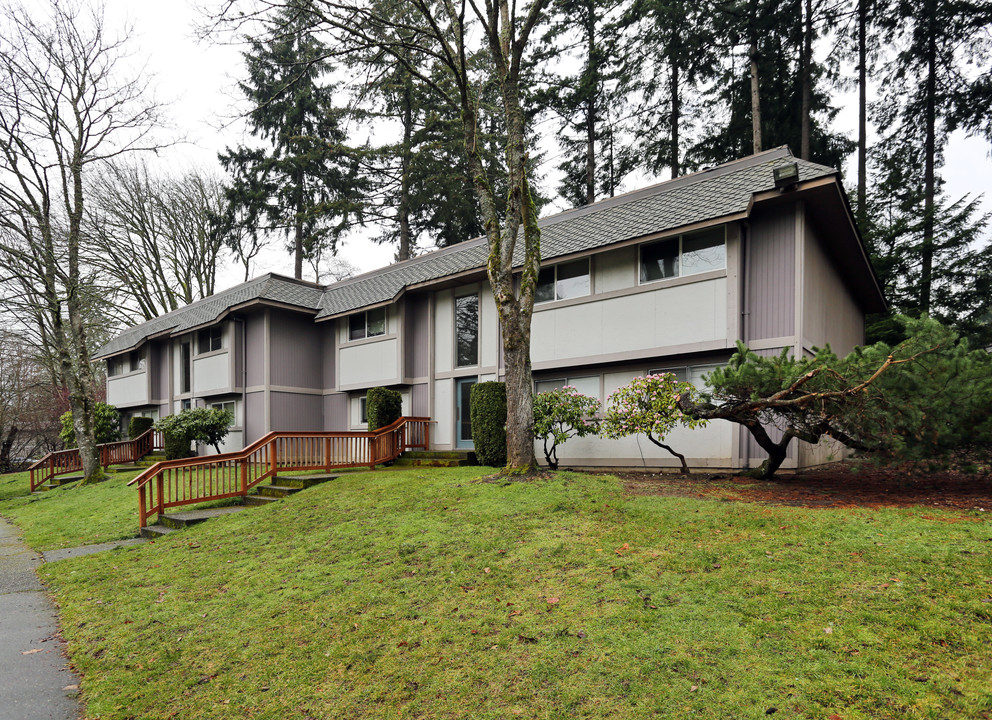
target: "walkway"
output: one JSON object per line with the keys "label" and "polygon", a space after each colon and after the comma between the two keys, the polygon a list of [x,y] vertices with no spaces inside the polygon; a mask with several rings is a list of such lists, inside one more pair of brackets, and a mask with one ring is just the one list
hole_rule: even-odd
{"label": "walkway", "polygon": [[66,667],[64,643],[57,634],[57,617],[53,606],[34,571],[42,560],[19,540],[17,528],[0,517],[0,720],[74,720],[82,715],[76,697],[79,679]]}

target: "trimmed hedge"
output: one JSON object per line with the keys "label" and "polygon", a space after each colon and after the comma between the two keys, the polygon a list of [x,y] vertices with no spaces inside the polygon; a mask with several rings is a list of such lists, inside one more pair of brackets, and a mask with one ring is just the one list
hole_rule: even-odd
{"label": "trimmed hedge", "polygon": [[166,458],[170,460],[190,457],[194,454],[191,448],[192,441],[188,436],[183,433],[175,433],[163,432],[163,439],[164,451]]}
{"label": "trimmed hedge", "polygon": [[507,407],[505,382],[483,382],[472,385],[470,398],[472,434],[476,457],[480,465],[499,467],[505,466],[507,461],[506,436]]}
{"label": "trimmed hedge", "polygon": [[367,392],[366,411],[368,422],[368,430],[373,431],[393,423],[401,417],[402,409],[402,396],[400,392],[382,387],[374,387]]}
{"label": "trimmed hedge", "polygon": [[135,439],[154,426],[154,419],[150,417],[135,416],[130,419],[128,427],[128,433],[129,439]]}

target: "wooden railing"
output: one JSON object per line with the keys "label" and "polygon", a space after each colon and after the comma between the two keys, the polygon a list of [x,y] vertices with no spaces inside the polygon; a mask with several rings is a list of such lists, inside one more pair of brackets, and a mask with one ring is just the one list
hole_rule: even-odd
{"label": "wooden railing", "polygon": [[146,527],[150,515],[161,514],[169,508],[246,495],[251,488],[281,471],[330,470],[334,468],[369,466],[372,470],[376,465],[395,459],[405,450],[417,448],[429,449],[430,418],[422,417],[403,417],[392,424],[373,432],[271,432],[240,451],[201,457],[161,461],[134,478],[129,484],[139,489],[139,527]]}
{"label": "wooden railing", "polygon": [[[111,465],[134,462],[153,451],[164,447],[161,432],[153,428],[144,432],[135,439],[96,445],[100,455],[100,463],[105,469]],[[78,447],[50,453],[29,467],[31,492],[41,485],[58,475],[82,470],[82,462]]]}

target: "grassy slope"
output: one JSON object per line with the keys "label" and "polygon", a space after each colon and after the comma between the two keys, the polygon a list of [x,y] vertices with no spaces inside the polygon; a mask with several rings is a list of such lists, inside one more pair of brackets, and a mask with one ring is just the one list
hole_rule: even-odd
{"label": "grassy slope", "polygon": [[777,718],[979,718],[992,712],[989,652],[992,636],[990,524],[933,512],[813,510],[653,497],[625,498],[613,479],[562,473],[554,480],[502,485],[474,482],[478,468],[437,471],[418,469],[353,475],[307,491],[285,502],[210,522],[155,543],[46,565],[42,572],[56,592],[73,661],[81,673],[90,718],[457,718],[641,718],[762,718],[773,707]]}
{"label": "grassy slope", "polygon": [[29,477],[27,472],[0,475],[0,514],[16,523],[24,531],[24,541],[38,551],[104,542],[137,536],[138,510],[137,492],[125,484],[138,473],[133,470],[129,472],[111,473],[107,480],[97,484],[79,487],[73,484],[35,495],[29,494]]}

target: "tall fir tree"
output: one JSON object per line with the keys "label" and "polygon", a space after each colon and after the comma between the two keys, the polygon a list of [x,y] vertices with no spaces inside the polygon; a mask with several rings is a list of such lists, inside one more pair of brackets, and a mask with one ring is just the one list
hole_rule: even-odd
{"label": "tall fir tree", "polygon": [[338,239],[362,210],[362,188],[356,156],[347,147],[343,111],[334,106],[334,86],[327,81],[331,69],[328,50],[312,29],[317,19],[308,0],[292,0],[279,11],[277,20],[263,37],[248,39],[250,49],[243,54],[249,77],[238,85],[252,106],[247,118],[251,134],[263,142],[267,147],[237,147],[220,154],[221,163],[232,176],[225,193],[227,202],[226,222],[254,233],[280,232],[287,238],[288,250],[293,254],[295,278],[302,278],[303,261],[334,252]]}

